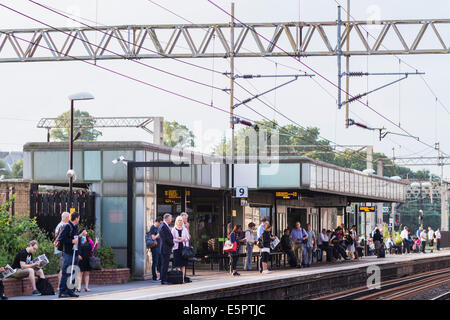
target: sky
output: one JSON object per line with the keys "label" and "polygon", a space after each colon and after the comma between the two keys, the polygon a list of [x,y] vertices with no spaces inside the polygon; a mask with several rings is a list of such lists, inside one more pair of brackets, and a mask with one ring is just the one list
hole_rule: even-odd
{"label": "sky", "polygon": [[[81,62],[35,62],[31,63],[0,63],[0,151],[21,151],[24,143],[46,141],[46,131],[35,127],[40,118],[57,116],[69,109],[68,95],[85,90],[95,95],[95,100],[75,103],[77,107],[97,117],[132,116],[161,116],[170,121],[176,120],[193,130],[198,140],[197,150],[207,152],[225,135],[229,135],[229,114],[167,93]],[[430,145],[439,142],[443,151],[450,154],[450,92],[447,87],[450,80],[450,55],[422,55],[400,56],[402,63],[395,56],[350,57],[351,71],[388,72],[415,72],[405,62],[425,74],[424,78],[435,94],[430,92],[420,76],[411,76],[397,84],[372,94],[368,98],[369,106]],[[317,75],[314,80],[302,78],[265,96],[264,100],[301,125],[319,127],[321,136],[341,145],[374,145],[374,151],[392,156],[394,147],[395,156],[436,156],[438,152],[409,137],[390,135],[379,142],[378,133],[353,126],[346,129],[344,123],[344,109],[338,110],[336,103],[337,89]],[[195,23],[229,23],[229,17],[206,0],[131,0],[127,1],[107,0],[39,0],[43,4],[94,21],[99,25],[186,24],[182,17]],[[337,13],[336,0],[235,0],[235,15],[242,22],[335,21]],[[446,0],[421,1],[351,0],[351,15],[358,20],[421,19],[448,19],[450,15],[450,2]],[[115,60],[96,62],[101,66],[109,68],[148,83],[229,110],[229,96],[223,92],[175,78],[130,61]],[[299,70],[306,71],[306,66],[291,58],[239,58],[235,60],[236,73],[273,74],[292,74]],[[151,59],[140,62],[221,88],[229,88],[229,82],[227,77],[180,63],[171,59]],[[50,25],[58,27],[79,26],[74,22],[46,10],[27,0],[3,0],[4,4]],[[351,117],[370,126],[400,133],[402,131],[360,103],[351,103]],[[102,129],[103,135],[99,140],[110,141],[136,140],[152,142],[152,137],[141,128]],[[337,57],[308,57],[301,61],[333,82],[337,83]],[[43,26],[0,6],[1,29],[39,28]],[[395,77],[352,78],[349,93],[356,95],[399,78]],[[262,92],[280,84],[283,78],[236,80],[252,92]],[[229,71],[229,60],[222,58],[210,59],[186,60],[221,72]],[[284,126],[290,122],[256,100],[248,105]],[[241,105],[235,113],[259,121],[261,116]],[[439,30],[445,42],[450,46],[450,25]],[[425,34],[422,45],[433,47],[437,45],[429,34]],[[399,41],[388,37],[384,44],[390,49],[396,49]],[[402,31],[410,42],[417,31],[405,27]],[[216,4],[229,10],[231,0],[214,0]],[[440,167],[414,167],[415,170],[425,168],[440,176]],[[250,96],[238,88],[235,96],[242,100]],[[381,29],[374,26],[367,31],[376,36]],[[444,168],[444,177],[450,180],[450,167]],[[251,43],[246,43],[246,49],[253,51],[257,48]],[[175,15],[154,4],[169,8]],[[435,101],[435,95],[447,110]],[[338,0],[345,8],[345,0]],[[319,44],[313,40],[312,46]],[[287,42],[279,42],[284,47]]]}

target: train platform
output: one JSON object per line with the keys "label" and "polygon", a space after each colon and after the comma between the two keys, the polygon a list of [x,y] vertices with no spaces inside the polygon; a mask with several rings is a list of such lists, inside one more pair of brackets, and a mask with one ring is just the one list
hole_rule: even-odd
{"label": "train platform", "polygon": [[[176,285],[162,285],[157,281],[135,281],[119,285],[90,285],[91,292],[81,292],[79,298],[68,298],[72,300],[145,300],[168,299],[226,299],[230,298],[245,299],[268,299],[272,295],[276,295],[276,299],[299,299],[316,296],[329,287],[328,293],[345,287],[358,286],[367,279],[367,267],[377,265],[381,268],[382,280],[405,276],[434,269],[444,268],[450,266],[450,250],[442,250],[438,252],[397,255],[388,255],[382,259],[371,256],[357,260],[331,263],[321,263],[313,264],[310,268],[294,269],[275,269],[269,274],[261,274],[257,271],[239,271],[242,276],[234,277],[224,271],[215,271],[197,270],[195,276],[191,276],[192,283]],[[30,296],[12,297],[11,300],[48,300],[59,299],[55,296]],[[303,297],[299,292],[304,293]]]}

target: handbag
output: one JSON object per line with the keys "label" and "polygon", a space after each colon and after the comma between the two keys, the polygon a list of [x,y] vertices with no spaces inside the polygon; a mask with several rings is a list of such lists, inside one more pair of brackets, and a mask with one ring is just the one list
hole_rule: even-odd
{"label": "handbag", "polygon": [[182,254],[183,259],[185,259],[187,260],[193,257],[194,255],[194,249],[192,247],[188,246],[184,246],[182,249],[181,256]]}
{"label": "handbag", "polygon": [[232,243],[230,242],[232,241],[228,240],[224,243],[223,251],[226,252],[235,252],[237,249],[237,242]]}
{"label": "handbag", "polygon": [[91,269],[94,270],[102,270],[101,261],[102,260],[98,257],[92,256],[89,259],[89,264]]}

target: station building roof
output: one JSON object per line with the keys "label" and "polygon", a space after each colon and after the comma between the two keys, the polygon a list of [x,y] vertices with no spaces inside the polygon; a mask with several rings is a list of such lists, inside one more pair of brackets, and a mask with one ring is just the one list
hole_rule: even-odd
{"label": "station building roof", "polygon": [[[112,164],[112,160],[122,155],[129,161],[169,161],[190,163],[191,167],[157,168],[137,169],[136,177],[137,181],[152,180],[162,184],[211,189],[227,189],[231,187],[231,163],[230,158],[177,149],[145,142],[134,141],[108,142],[99,141],[95,142],[74,142],[74,168],[77,175],[77,183],[106,182],[111,181],[115,182],[126,181],[126,170],[124,165]],[[346,196],[354,202],[405,202],[407,182],[361,172],[353,169],[345,168],[309,158],[296,156],[282,157],[237,157],[234,162],[234,186],[246,186],[251,190],[265,190],[269,191],[286,190],[296,190]],[[24,178],[39,183],[67,183],[66,175],[69,159],[67,142],[32,142],[24,145]]]}

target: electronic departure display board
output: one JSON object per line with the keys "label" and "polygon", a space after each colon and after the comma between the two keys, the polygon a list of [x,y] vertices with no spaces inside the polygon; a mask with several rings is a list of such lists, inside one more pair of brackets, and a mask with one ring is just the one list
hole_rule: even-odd
{"label": "electronic departure display board", "polygon": [[298,192],[294,191],[295,192],[290,192],[284,191],[286,192],[280,191],[278,192],[276,192],[276,199],[293,200],[297,200],[299,199],[299,195]]}
{"label": "electronic departure display board", "polygon": [[360,206],[359,209],[361,212],[374,212],[376,211],[376,207],[374,206]]}
{"label": "electronic departure display board", "polygon": [[178,190],[174,189],[167,189],[169,190],[164,190],[164,203],[169,204],[180,203],[181,199],[181,196]]}

